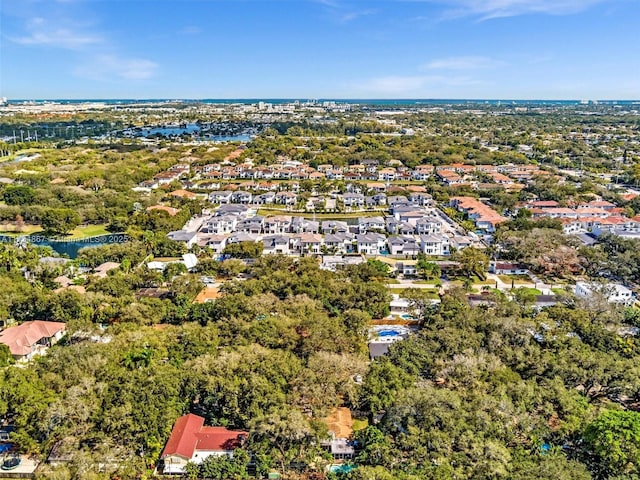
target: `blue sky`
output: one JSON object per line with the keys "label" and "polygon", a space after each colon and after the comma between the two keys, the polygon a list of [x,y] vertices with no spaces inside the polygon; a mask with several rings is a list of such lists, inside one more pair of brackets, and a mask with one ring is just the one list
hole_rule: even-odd
{"label": "blue sky", "polygon": [[233,0],[4,0],[0,1],[0,96],[27,99],[66,98],[501,98],[530,99],[640,99],[640,4],[639,0]]}

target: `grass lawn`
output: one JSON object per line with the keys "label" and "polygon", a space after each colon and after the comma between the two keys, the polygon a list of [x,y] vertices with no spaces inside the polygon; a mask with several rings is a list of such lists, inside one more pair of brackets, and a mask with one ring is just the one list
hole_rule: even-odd
{"label": "grass lawn", "polygon": [[536,295],[542,295],[542,291],[538,289],[534,288],[526,287],[520,287],[516,289],[519,290],[524,290],[525,292],[530,293]]}
{"label": "grass lawn", "polygon": [[474,284],[479,283],[484,283],[488,280],[479,278],[477,275],[473,275],[469,277],[457,275],[449,275],[448,278],[451,283],[454,283],[459,282],[461,285],[468,277]]}
{"label": "grass lawn", "polygon": [[38,225],[24,225],[20,231],[16,231],[16,226],[13,224],[0,224],[0,233],[8,235],[28,235],[42,231],[42,228]]}
{"label": "grass lawn", "polygon": [[105,235],[109,233],[106,229],[106,224],[101,224],[97,225],[88,225],[80,226],[70,232],[70,236],[74,238],[85,238],[102,235]]}
{"label": "grass lawn", "polygon": [[509,284],[513,281],[514,284],[527,284],[534,283],[532,279],[527,275],[498,275],[498,277],[503,283]]}
{"label": "grass lawn", "polygon": [[[105,235],[109,233],[106,229],[106,224],[102,224],[98,225],[88,225],[80,226],[73,230],[66,236],[69,240],[74,239],[74,240],[92,237],[96,236]],[[40,225],[24,225],[20,232],[16,231],[16,228],[14,224],[0,224],[0,234],[15,236],[22,235],[30,235],[44,231]]]}
{"label": "grass lawn", "polygon": [[554,294],[559,295],[566,295],[569,293],[566,289],[562,288],[551,288],[551,290]]}
{"label": "grass lawn", "polygon": [[353,431],[357,431],[365,429],[368,425],[368,421],[365,417],[365,419],[353,419]]}
{"label": "grass lawn", "polygon": [[[397,285],[401,288],[397,288],[394,285],[393,288],[389,288],[389,291],[402,297],[405,291],[410,290],[412,288],[407,288],[403,285]],[[426,298],[431,299],[436,299],[436,300],[440,298],[436,290],[424,289],[420,289],[421,292],[425,293]]]}

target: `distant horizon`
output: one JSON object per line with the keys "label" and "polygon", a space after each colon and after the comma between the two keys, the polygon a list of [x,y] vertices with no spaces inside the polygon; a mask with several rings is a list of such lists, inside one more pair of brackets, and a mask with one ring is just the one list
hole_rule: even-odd
{"label": "distant horizon", "polygon": [[608,98],[604,99],[594,98],[470,98],[461,97],[457,98],[433,98],[401,97],[397,98],[385,97],[364,97],[360,98],[354,97],[204,97],[200,98],[194,97],[156,97],[140,98],[132,97],[88,98],[7,98],[8,104],[35,102],[166,102],[235,102],[239,103],[254,102],[361,102],[369,103],[374,102],[396,103],[403,102],[418,102],[433,103],[456,102],[470,103],[499,102],[536,103],[550,102],[561,103],[584,103],[593,104],[593,102],[604,103],[635,103],[640,102],[640,97],[636,99],[630,98]]}

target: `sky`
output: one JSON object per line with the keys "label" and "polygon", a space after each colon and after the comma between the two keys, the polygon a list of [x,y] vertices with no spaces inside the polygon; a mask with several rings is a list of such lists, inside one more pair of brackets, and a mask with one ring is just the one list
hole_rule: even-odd
{"label": "sky", "polygon": [[0,0],[0,95],[10,99],[287,98],[310,99],[334,98],[525,99],[640,99],[640,0],[161,0]]}

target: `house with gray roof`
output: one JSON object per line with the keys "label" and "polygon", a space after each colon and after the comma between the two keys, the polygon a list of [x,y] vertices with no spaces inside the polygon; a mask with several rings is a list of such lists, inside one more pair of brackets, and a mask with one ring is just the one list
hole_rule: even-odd
{"label": "house with gray roof", "polygon": [[283,235],[270,235],[262,237],[262,242],[264,246],[263,254],[282,254],[287,255],[291,253],[290,246],[290,237]]}
{"label": "house with gray roof", "polygon": [[349,227],[347,223],[343,221],[329,220],[325,220],[327,221],[322,221],[321,226],[321,234],[333,233],[337,233],[342,232],[342,233],[349,232]]}
{"label": "house with gray roof", "polygon": [[341,199],[345,208],[360,208],[364,207],[364,195],[360,194],[348,194],[350,193],[342,195]]}
{"label": "house with gray roof", "polygon": [[354,235],[350,233],[346,232],[334,233],[336,234],[329,233],[324,236],[324,244],[328,250],[337,253],[351,253],[354,249]]}
{"label": "house with gray roof", "polygon": [[276,216],[272,216],[266,217],[264,221],[264,225],[263,229],[266,234],[279,234],[288,233],[291,231],[292,221],[292,217],[287,215],[278,215]]}
{"label": "house with gray roof", "polygon": [[380,255],[385,248],[386,244],[386,238],[384,235],[376,233],[369,233],[365,234],[360,234],[356,235],[356,244],[357,252],[367,255]]}
{"label": "house with gray roof", "polygon": [[320,223],[317,221],[309,220],[302,217],[296,217],[298,216],[292,218],[291,227],[291,231],[294,233],[318,233],[320,230]]}
{"label": "house with gray roof", "polygon": [[244,219],[238,222],[236,227],[236,231],[241,232],[255,234],[259,234],[263,232],[264,224],[264,217],[259,215]]}
{"label": "house with gray roof", "polygon": [[219,216],[214,216],[209,218],[203,225],[200,232],[211,234],[228,234],[234,232],[238,223],[238,217],[233,215],[223,215]]}
{"label": "house with gray roof", "polygon": [[382,232],[385,230],[386,226],[384,219],[381,217],[359,217],[358,220],[358,232],[362,234],[370,232]]}
{"label": "house with gray roof", "polygon": [[210,193],[208,198],[210,202],[216,204],[226,204],[231,203],[232,196],[233,192],[231,191],[215,191]]}
{"label": "house with gray roof", "polygon": [[421,252],[427,255],[449,255],[450,243],[448,237],[438,234],[434,234],[432,235],[420,235],[420,246]]}
{"label": "house with gray roof", "polygon": [[410,237],[400,236],[390,236],[387,241],[389,248],[389,250],[392,255],[402,255],[413,256],[417,255],[421,251],[420,247],[414,238]]}

